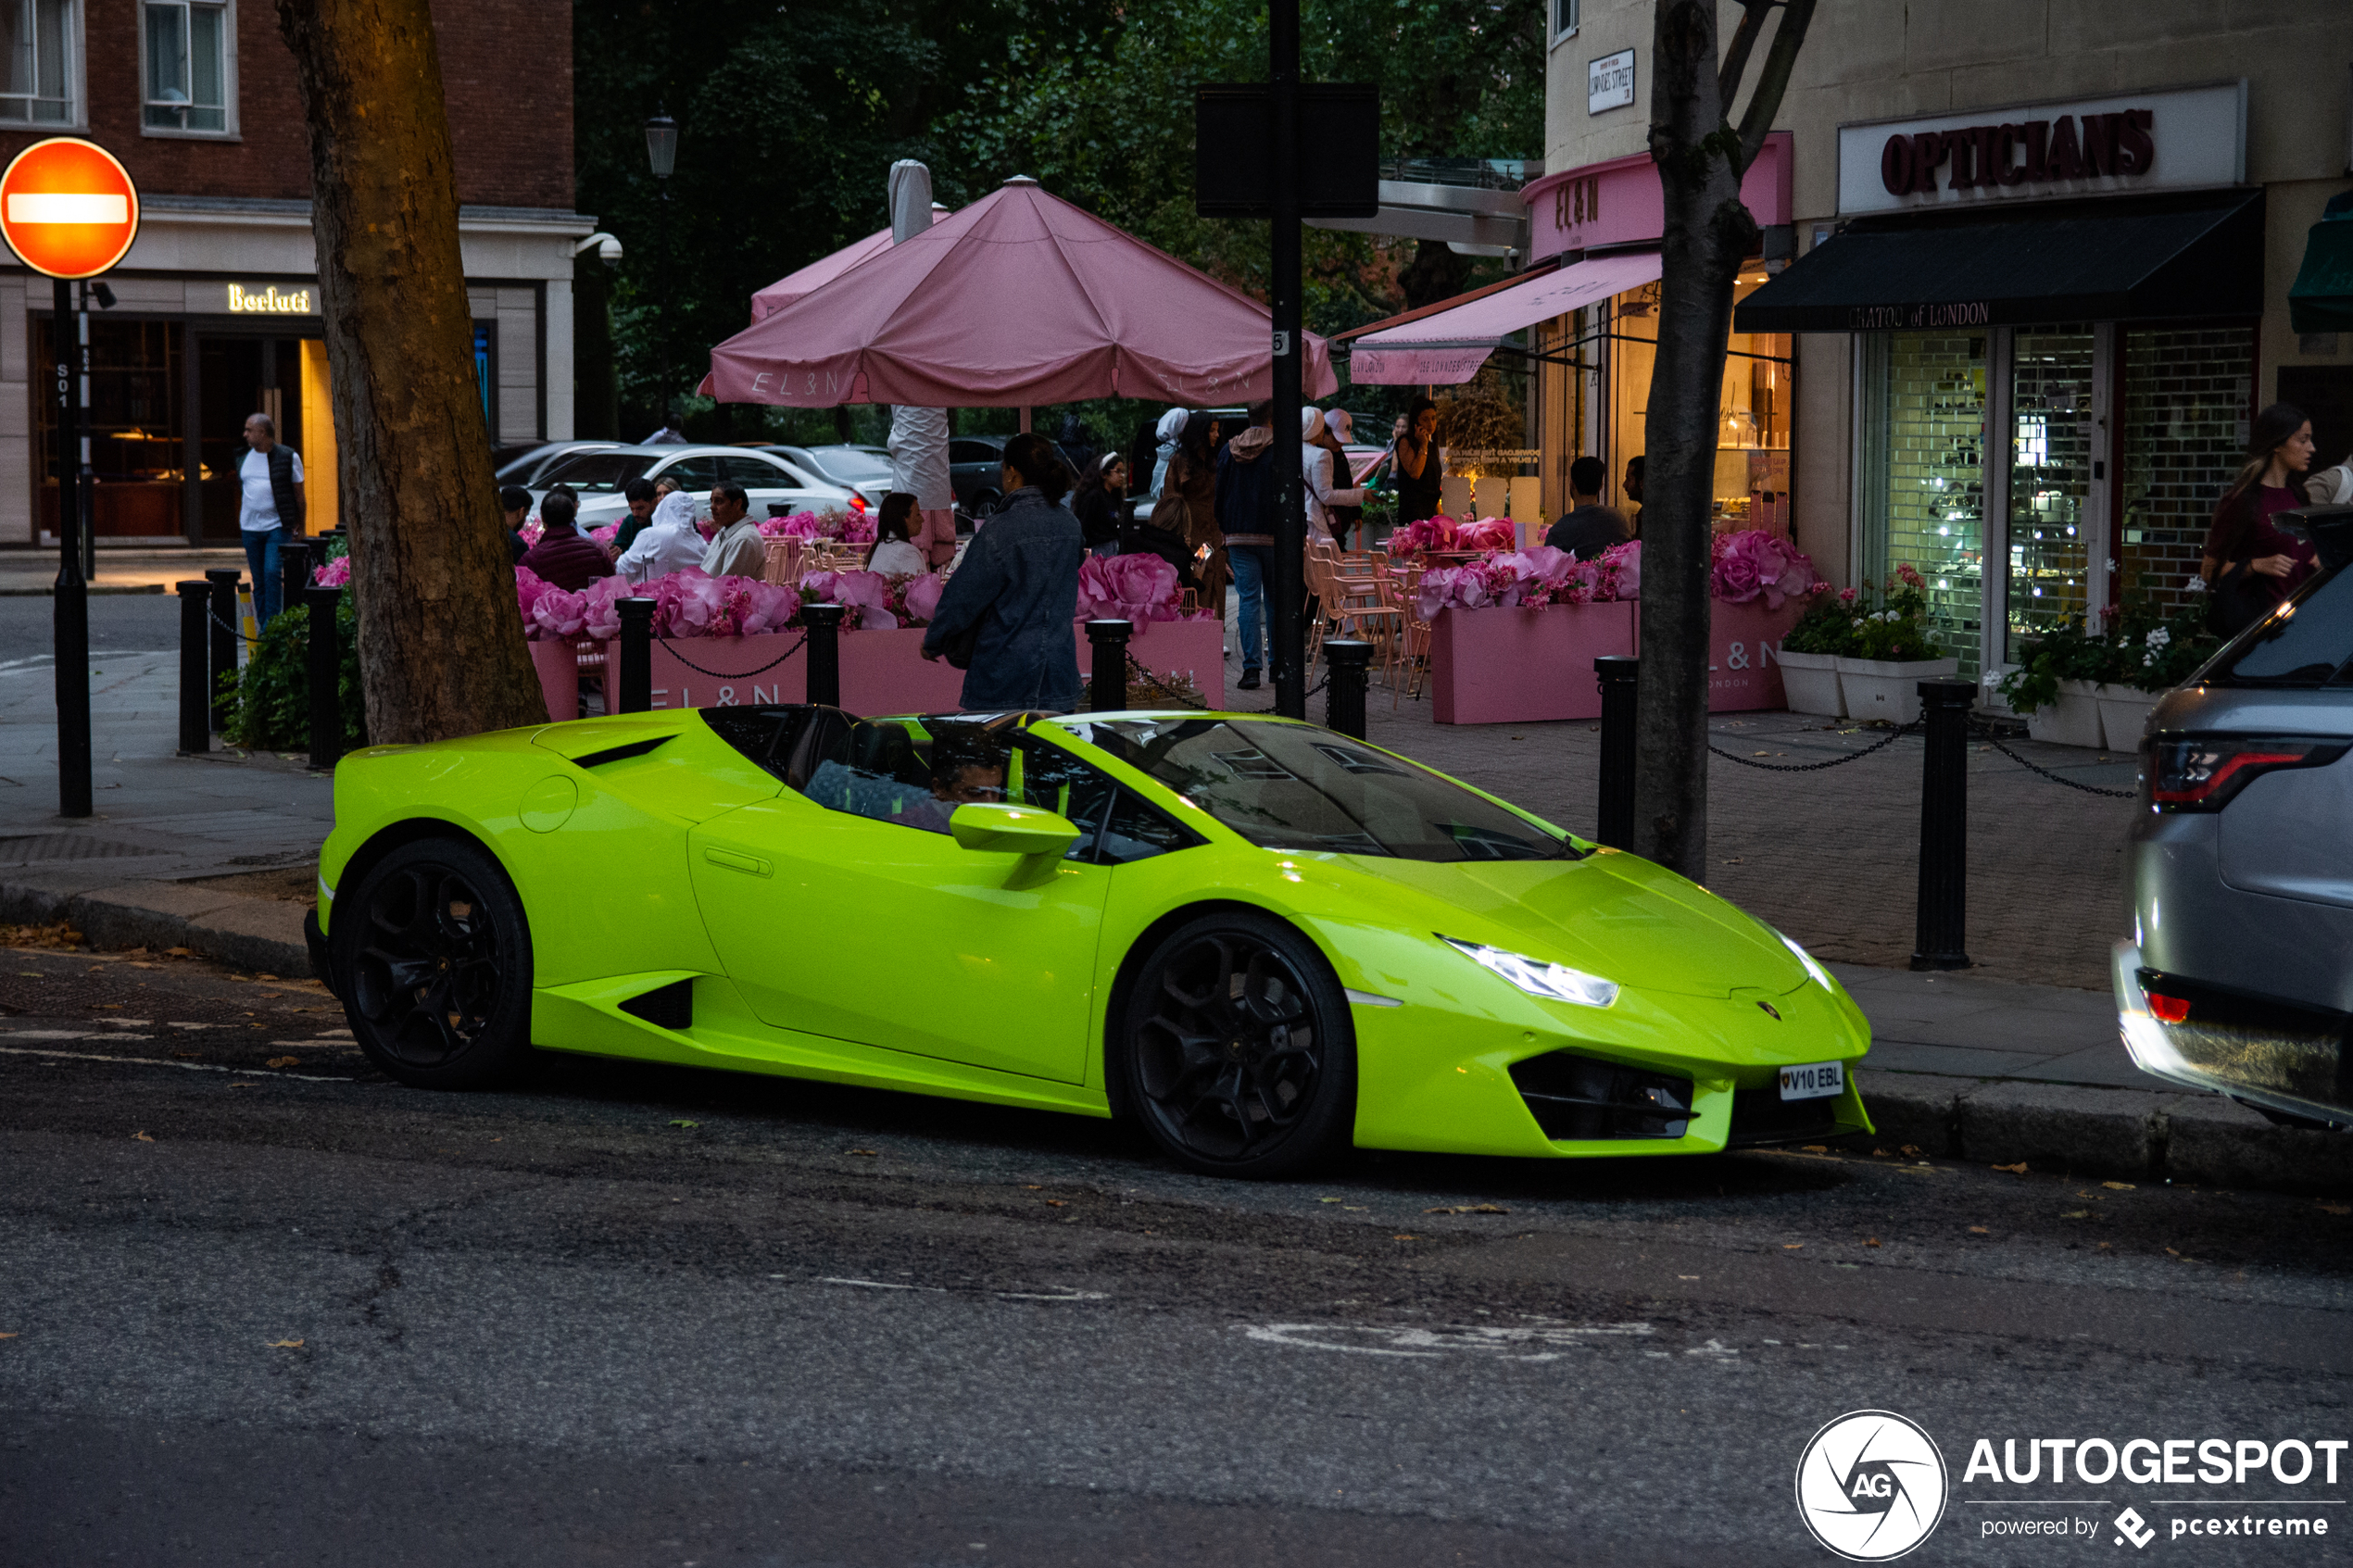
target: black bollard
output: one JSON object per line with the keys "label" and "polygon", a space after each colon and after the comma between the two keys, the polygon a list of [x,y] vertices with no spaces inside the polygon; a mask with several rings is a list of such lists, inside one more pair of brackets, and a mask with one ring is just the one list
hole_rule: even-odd
{"label": "black bollard", "polygon": [[1600,843],[1622,849],[1631,848],[1634,836],[1638,658],[1630,656],[1599,656],[1593,660],[1602,706],[1596,838]]}
{"label": "black bollard", "polygon": [[342,755],[344,726],[339,690],[341,663],[337,613],[345,591],[338,587],[305,587],[302,597],[308,609],[308,677],[311,769],[332,771]]}
{"label": "black bollard", "polygon": [[208,569],[204,575],[212,587],[210,612],[210,653],[208,681],[212,701],[211,727],[216,733],[225,729],[234,704],[233,679],[238,667],[237,653],[238,622],[237,607],[237,587],[243,574],[233,569]]}
{"label": "black bollard", "polygon": [[807,629],[805,700],[812,706],[840,707],[838,631],[847,610],[839,604],[805,605],[800,615]]}
{"label": "black bollard", "polygon": [[1961,682],[1924,681],[1918,684],[1927,731],[1923,767],[1915,954],[1909,966],[1917,972],[1969,968],[1971,961],[1965,950],[1967,861],[1967,720],[1975,696],[1975,686]]}
{"label": "black bollard", "polygon": [[1127,707],[1126,671],[1127,645],[1134,630],[1131,622],[1122,619],[1091,619],[1086,622],[1086,632],[1091,646],[1092,665],[1089,707],[1092,711],[1117,711]]}
{"label": "black bollard", "polygon": [[209,667],[208,615],[213,584],[202,580],[185,580],[175,583],[181,605],[178,750],[183,755],[206,753],[210,747],[208,684]]}
{"label": "black bollard", "polygon": [[1353,638],[1327,638],[1322,649],[1327,663],[1326,723],[1329,729],[1359,740],[1365,739],[1366,702],[1369,660],[1373,650],[1370,642]]}
{"label": "black bollard", "polygon": [[[658,603],[653,598],[634,596],[621,599],[617,606],[621,622],[619,644],[620,669],[608,671],[609,681],[617,680],[617,686],[608,686],[608,710],[613,712],[643,712],[651,710],[650,620]],[[576,718],[576,711],[560,715],[551,713],[549,719],[560,721]]]}
{"label": "black bollard", "polygon": [[281,611],[290,610],[302,602],[300,596],[310,582],[311,547],[308,541],[294,540],[282,543],[280,549],[281,592],[280,602]]}

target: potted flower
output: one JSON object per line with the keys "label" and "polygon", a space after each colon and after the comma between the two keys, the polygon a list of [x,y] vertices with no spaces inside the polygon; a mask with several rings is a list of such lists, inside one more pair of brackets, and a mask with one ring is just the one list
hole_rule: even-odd
{"label": "potted flower", "polygon": [[1847,713],[1838,671],[1839,658],[1855,650],[1856,589],[1832,594],[1830,583],[1818,581],[1810,586],[1806,611],[1780,642],[1778,654],[1787,707],[1793,712],[1840,717]]}
{"label": "potted flower", "polygon": [[1918,682],[1957,672],[1957,658],[1937,658],[1927,630],[1925,580],[1914,567],[1905,562],[1884,584],[1881,609],[1852,616],[1854,646],[1836,661],[1847,714],[1857,719],[1881,719],[1907,724],[1919,717]]}
{"label": "potted flower", "polygon": [[2116,628],[2108,640],[2109,654],[2095,690],[2101,718],[2105,746],[2118,750],[2137,748],[2151,709],[2166,692],[2188,680],[2221,646],[2221,640],[2204,629],[2204,605],[2195,601],[2164,618],[2151,606],[2127,607],[2118,618]]}
{"label": "potted flower", "polygon": [[2106,638],[2087,634],[2080,618],[2070,618],[2027,640],[2020,649],[2020,667],[2004,675],[1994,687],[2014,712],[2027,719],[2031,736],[2037,741],[2095,748],[2104,744],[2096,684],[2113,659]]}

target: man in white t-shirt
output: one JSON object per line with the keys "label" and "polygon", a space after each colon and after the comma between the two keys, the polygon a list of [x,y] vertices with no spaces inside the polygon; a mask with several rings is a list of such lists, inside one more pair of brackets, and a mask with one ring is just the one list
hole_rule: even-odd
{"label": "man in white t-shirt", "polygon": [[286,529],[302,530],[304,470],[297,454],[277,442],[274,422],[267,413],[254,413],[245,422],[244,436],[250,449],[239,465],[242,495],[239,521],[252,580],[257,623],[266,626],[280,609],[280,544]]}

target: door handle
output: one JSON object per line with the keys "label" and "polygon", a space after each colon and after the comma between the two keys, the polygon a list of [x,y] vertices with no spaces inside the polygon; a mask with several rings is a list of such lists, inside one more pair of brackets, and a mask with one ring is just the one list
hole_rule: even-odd
{"label": "door handle", "polygon": [[770,861],[753,856],[731,850],[715,847],[706,847],[704,857],[709,863],[767,878],[774,873]]}

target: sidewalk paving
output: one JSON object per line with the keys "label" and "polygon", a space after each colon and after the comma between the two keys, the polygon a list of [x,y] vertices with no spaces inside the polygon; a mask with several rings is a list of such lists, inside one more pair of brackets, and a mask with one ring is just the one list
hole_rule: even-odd
{"label": "sidewalk paving", "polygon": [[[1716,888],[1816,948],[1873,1022],[1874,1046],[1857,1077],[1885,1148],[1913,1145],[1926,1157],[2032,1165],[2120,1178],[2321,1191],[2353,1190],[2353,1136],[2284,1128],[2221,1098],[2166,1090],[2133,1068],[2118,1037],[2103,965],[2120,894],[2122,823],[2132,803],[2081,796],[2034,777],[1995,753],[1971,756],[1971,944],[1983,967],[1952,975],[1908,972],[1917,824],[1919,742],[1906,739],[1872,758],[1820,773],[1773,776],[1719,765],[1711,771],[1712,855],[1724,868]],[[112,655],[93,684],[97,816],[82,823],[57,819],[51,671],[44,660],[0,670],[0,797],[14,806],[0,834],[0,922],[70,921],[100,946],[187,947],[208,958],[280,975],[308,972],[292,872],[311,866],[332,819],[331,781],[290,757],[175,757],[176,655]],[[1591,831],[1597,733],[1585,723],[1455,729],[1376,695],[1371,737],[1540,810],[1579,832]],[[1784,713],[1718,720],[1719,739],[1792,761],[1828,757],[1869,742]],[[2029,749],[2044,765],[2106,784],[2130,779],[2130,763],[2057,747]]]}

